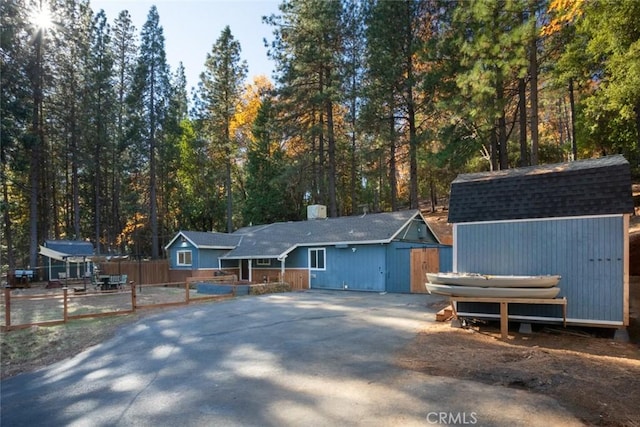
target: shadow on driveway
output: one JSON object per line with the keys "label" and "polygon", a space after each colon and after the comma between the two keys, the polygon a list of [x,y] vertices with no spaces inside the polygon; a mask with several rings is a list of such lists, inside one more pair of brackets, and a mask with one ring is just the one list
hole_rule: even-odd
{"label": "shadow on driveway", "polygon": [[74,357],[33,373],[22,374],[3,381],[1,393],[2,426],[115,426],[189,426],[222,425],[230,426],[337,425],[481,425],[485,426],[580,425],[578,421],[552,399],[522,391],[426,375],[400,369],[393,359],[422,330],[434,322],[433,296],[345,292],[310,291],[240,298],[219,303],[188,306],[147,317],[121,330],[115,338],[87,350]]}

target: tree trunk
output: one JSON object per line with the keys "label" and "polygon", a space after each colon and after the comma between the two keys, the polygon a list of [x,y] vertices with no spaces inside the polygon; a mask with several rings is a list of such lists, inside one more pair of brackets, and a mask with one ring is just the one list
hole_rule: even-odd
{"label": "tree trunk", "polygon": [[29,267],[33,268],[37,268],[38,245],[39,241],[38,237],[38,224],[39,188],[42,144],[43,142],[40,115],[43,98],[42,89],[42,48],[43,30],[40,29],[36,38],[36,58],[33,95],[34,99],[32,123],[34,139],[30,159],[30,212],[29,216],[30,224],[30,238]]}
{"label": "tree trunk", "polygon": [[[13,247],[12,226],[11,218],[9,214],[9,201],[7,179],[2,179],[3,204],[5,208],[3,210],[4,234],[7,253],[7,262],[9,270],[13,270],[16,267]],[[4,171],[6,163],[2,162],[3,176],[6,176]]]}
{"label": "tree trunk", "polygon": [[526,83],[524,78],[520,78],[518,82],[519,110],[519,131],[520,153],[520,166],[524,166],[528,165],[527,127],[527,119],[526,96]]}
{"label": "tree trunk", "polygon": [[412,90],[410,88],[408,109],[409,129],[409,146],[410,168],[410,205],[411,209],[418,209],[418,182],[417,159],[417,133],[415,121],[415,113],[412,96]]}
{"label": "tree trunk", "polygon": [[[640,156],[640,102],[637,102],[634,108],[635,116],[635,122],[636,126],[637,138],[636,142],[637,146],[636,153],[639,153],[635,156]],[[640,166],[640,158],[637,157],[637,162],[635,166]]]}
{"label": "tree trunk", "polygon": [[338,217],[336,193],[336,167],[335,144],[333,114],[333,103],[328,99],[326,103],[328,148],[329,165],[328,178],[329,217]]}
{"label": "tree trunk", "polygon": [[437,203],[437,195],[436,190],[435,181],[432,174],[429,181],[430,183],[430,193],[431,207],[431,211],[432,213],[436,211]]}
{"label": "tree trunk", "polygon": [[233,213],[231,183],[231,154],[229,149],[227,149],[227,156],[225,177],[225,181],[227,204],[226,208],[227,212],[227,232],[232,234],[233,230],[233,219],[232,215]]}
{"label": "tree trunk", "polygon": [[497,126],[490,130],[490,142],[491,146],[490,159],[490,163],[491,171],[499,170],[499,154],[498,156],[499,147],[497,133]]}
{"label": "tree trunk", "polygon": [[530,93],[531,113],[531,122],[530,126],[531,130],[531,138],[532,142],[531,147],[531,165],[537,165],[539,161],[538,156],[539,137],[538,128],[538,75],[537,52],[537,26],[535,22],[535,1],[532,1],[532,19],[534,20],[530,47],[529,52]]}
{"label": "tree trunk", "polygon": [[573,159],[572,160],[574,161],[578,159],[577,147],[577,143],[575,131],[575,108],[574,91],[573,80],[572,77],[569,81],[569,93],[571,116],[570,118],[571,122],[571,143]]}
{"label": "tree trunk", "polygon": [[[356,190],[358,184],[356,183],[357,177],[357,163],[356,152],[357,148],[356,127],[357,126],[356,121],[356,96],[352,95],[351,104],[351,145],[350,162],[351,166],[350,175],[350,182],[351,206],[352,214],[356,213],[358,209],[357,191]],[[356,78],[354,73],[352,80],[352,93],[354,93],[356,86]]]}
{"label": "tree trunk", "polygon": [[397,200],[397,182],[396,149],[395,126],[395,118],[393,114],[393,108],[390,108],[390,121],[389,125],[390,139],[389,146],[390,150],[389,159],[389,176],[390,198],[390,202],[392,211],[396,211],[398,209]]}
{"label": "tree trunk", "polygon": [[508,155],[507,142],[506,121],[504,101],[504,84],[502,74],[500,69],[497,70],[496,87],[496,94],[498,111],[499,111],[497,134],[498,139],[497,143],[498,155],[498,168],[501,170],[508,169]]}
{"label": "tree trunk", "polygon": [[151,255],[154,260],[159,258],[159,246],[158,229],[157,206],[156,158],[155,154],[156,150],[156,123],[157,119],[155,113],[155,84],[153,83],[156,79],[154,66],[152,66],[150,77],[151,84],[150,89],[150,142],[149,146],[150,166],[150,216],[152,239],[152,251]]}

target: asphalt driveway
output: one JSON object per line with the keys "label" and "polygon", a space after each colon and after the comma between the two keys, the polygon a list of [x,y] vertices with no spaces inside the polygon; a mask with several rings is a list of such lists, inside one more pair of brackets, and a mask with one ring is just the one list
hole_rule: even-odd
{"label": "asphalt driveway", "polygon": [[117,336],[74,357],[33,373],[17,375],[2,382],[0,424],[6,426],[339,426],[351,425],[374,426],[449,425],[516,426],[581,425],[553,399],[523,391],[421,374],[398,367],[393,361],[415,335],[434,321],[434,311],[426,306],[431,296],[345,292],[311,291],[241,298],[213,304],[199,304],[152,315],[122,329]]}

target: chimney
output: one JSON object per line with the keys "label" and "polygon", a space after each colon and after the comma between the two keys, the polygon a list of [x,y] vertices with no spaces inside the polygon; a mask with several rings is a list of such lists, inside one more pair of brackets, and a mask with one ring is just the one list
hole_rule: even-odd
{"label": "chimney", "polygon": [[326,206],[324,205],[311,205],[307,206],[307,220],[322,219],[326,219],[327,217]]}

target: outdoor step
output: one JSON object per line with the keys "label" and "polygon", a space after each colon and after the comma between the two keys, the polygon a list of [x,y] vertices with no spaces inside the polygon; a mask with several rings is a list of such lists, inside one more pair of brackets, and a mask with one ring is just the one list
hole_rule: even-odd
{"label": "outdoor step", "polygon": [[440,322],[444,322],[450,320],[453,316],[453,311],[451,305],[449,305],[436,313],[436,321]]}

